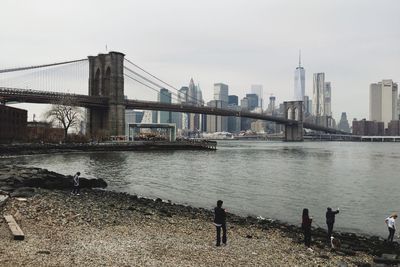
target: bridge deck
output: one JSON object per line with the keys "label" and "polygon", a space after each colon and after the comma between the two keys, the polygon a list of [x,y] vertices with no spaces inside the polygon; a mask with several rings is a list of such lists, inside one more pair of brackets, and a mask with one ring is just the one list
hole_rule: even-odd
{"label": "bridge deck", "polygon": [[[127,109],[156,110],[178,112],[203,114],[223,116],[227,116],[244,117],[254,119],[265,120],[287,125],[291,126],[296,125],[301,122],[296,120],[292,120],[280,117],[244,111],[238,111],[234,110],[210,107],[188,105],[186,104],[172,104],[149,101],[130,100],[128,98],[124,103]],[[108,98],[104,97],[73,94],[55,92],[51,92],[35,90],[0,87],[0,102],[19,102],[34,103],[55,104],[68,97],[75,105],[90,108],[96,107],[99,108],[108,108]],[[313,130],[336,134],[344,134],[348,135],[348,133],[331,128],[321,126],[309,123],[303,122],[303,127]]]}

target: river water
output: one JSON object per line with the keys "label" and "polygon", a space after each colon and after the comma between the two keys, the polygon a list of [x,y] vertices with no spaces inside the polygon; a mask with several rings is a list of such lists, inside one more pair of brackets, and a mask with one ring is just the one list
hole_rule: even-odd
{"label": "river water", "polygon": [[255,141],[219,141],[217,151],[171,151],[78,153],[45,155],[21,156],[0,160],[6,163],[40,167],[65,174],[73,174],[77,171],[81,171],[83,177],[105,179],[109,185],[108,189],[154,198],[158,197],[178,203],[187,204],[199,207],[212,208],[218,199],[223,199],[226,210],[241,215],[254,215],[277,219],[294,224],[300,224],[302,209],[307,207],[314,218],[314,225],[325,227],[325,212],[327,207],[340,208],[340,212],[336,217],[335,229],[373,235],[387,236],[387,230],[384,220],[390,213],[400,211],[399,191],[400,187],[400,144],[394,143],[326,142],[310,142],[294,143]]}

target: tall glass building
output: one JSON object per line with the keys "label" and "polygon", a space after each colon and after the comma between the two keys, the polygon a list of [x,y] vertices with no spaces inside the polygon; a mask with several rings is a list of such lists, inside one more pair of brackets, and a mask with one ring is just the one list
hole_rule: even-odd
{"label": "tall glass building", "polygon": [[317,117],[319,117],[325,115],[325,110],[324,112],[325,104],[325,95],[324,91],[325,87],[325,74],[323,73],[314,73],[313,76],[313,98],[312,102],[313,106],[313,114]]}
{"label": "tall glass building", "polygon": [[[158,102],[171,104],[172,103],[171,92],[170,93],[168,89],[162,88],[159,93],[158,96]],[[171,123],[172,120],[171,113],[170,111],[158,111],[158,123]]]}
{"label": "tall glass building", "polygon": [[299,65],[296,69],[295,71],[294,88],[294,100],[299,101],[304,101],[305,91],[305,70],[301,65],[301,53],[299,56]]}
{"label": "tall glass building", "polygon": [[252,94],[256,94],[258,97],[258,101],[257,106],[261,108],[263,108],[263,86],[261,85],[251,85],[251,92]]}

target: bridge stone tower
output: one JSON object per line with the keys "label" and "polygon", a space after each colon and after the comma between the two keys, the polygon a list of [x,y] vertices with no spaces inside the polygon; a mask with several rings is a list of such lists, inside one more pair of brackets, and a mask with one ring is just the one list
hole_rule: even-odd
{"label": "bridge stone tower", "polygon": [[107,54],[100,54],[96,56],[89,56],[89,96],[99,96],[108,97],[108,108],[89,108],[87,111],[87,131],[92,137],[101,136],[112,136],[125,135],[125,115],[124,92],[124,79],[123,70],[124,54],[119,52],[111,52]]}
{"label": "bridge stone tower", "polygon": [[286,124],[285,127],[285,141],[303,141],[303,101],[286,101],[288,102],[284,102],[284,114],[286,119],[289,119],[298,121],[298,123],[290,124]]}

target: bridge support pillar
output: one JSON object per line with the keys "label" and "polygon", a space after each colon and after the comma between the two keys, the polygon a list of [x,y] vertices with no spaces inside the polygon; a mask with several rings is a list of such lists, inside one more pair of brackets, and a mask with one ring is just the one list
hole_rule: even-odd
{"label": "bridge support pillar", "polygon": [[296,120],[297,122],[298,123],[286,124],[285,127],[285,141],[303,141],[303,101],[286,101],[288,102],[284,102],[285,118],[292,120]]}
{"label": "bridge support pillar", "polygon": [[100,54],[96,56],[89,56],[89,96],[104,96],[109,98],[108,107],[106,108],[87,108],[87,133],[93,138],[102,138],[112,136],[120,136],[125,135],[125,115],[124,92],[124,81],[123,70],[124,54],[117,52],[111,52],[107,54]]}

